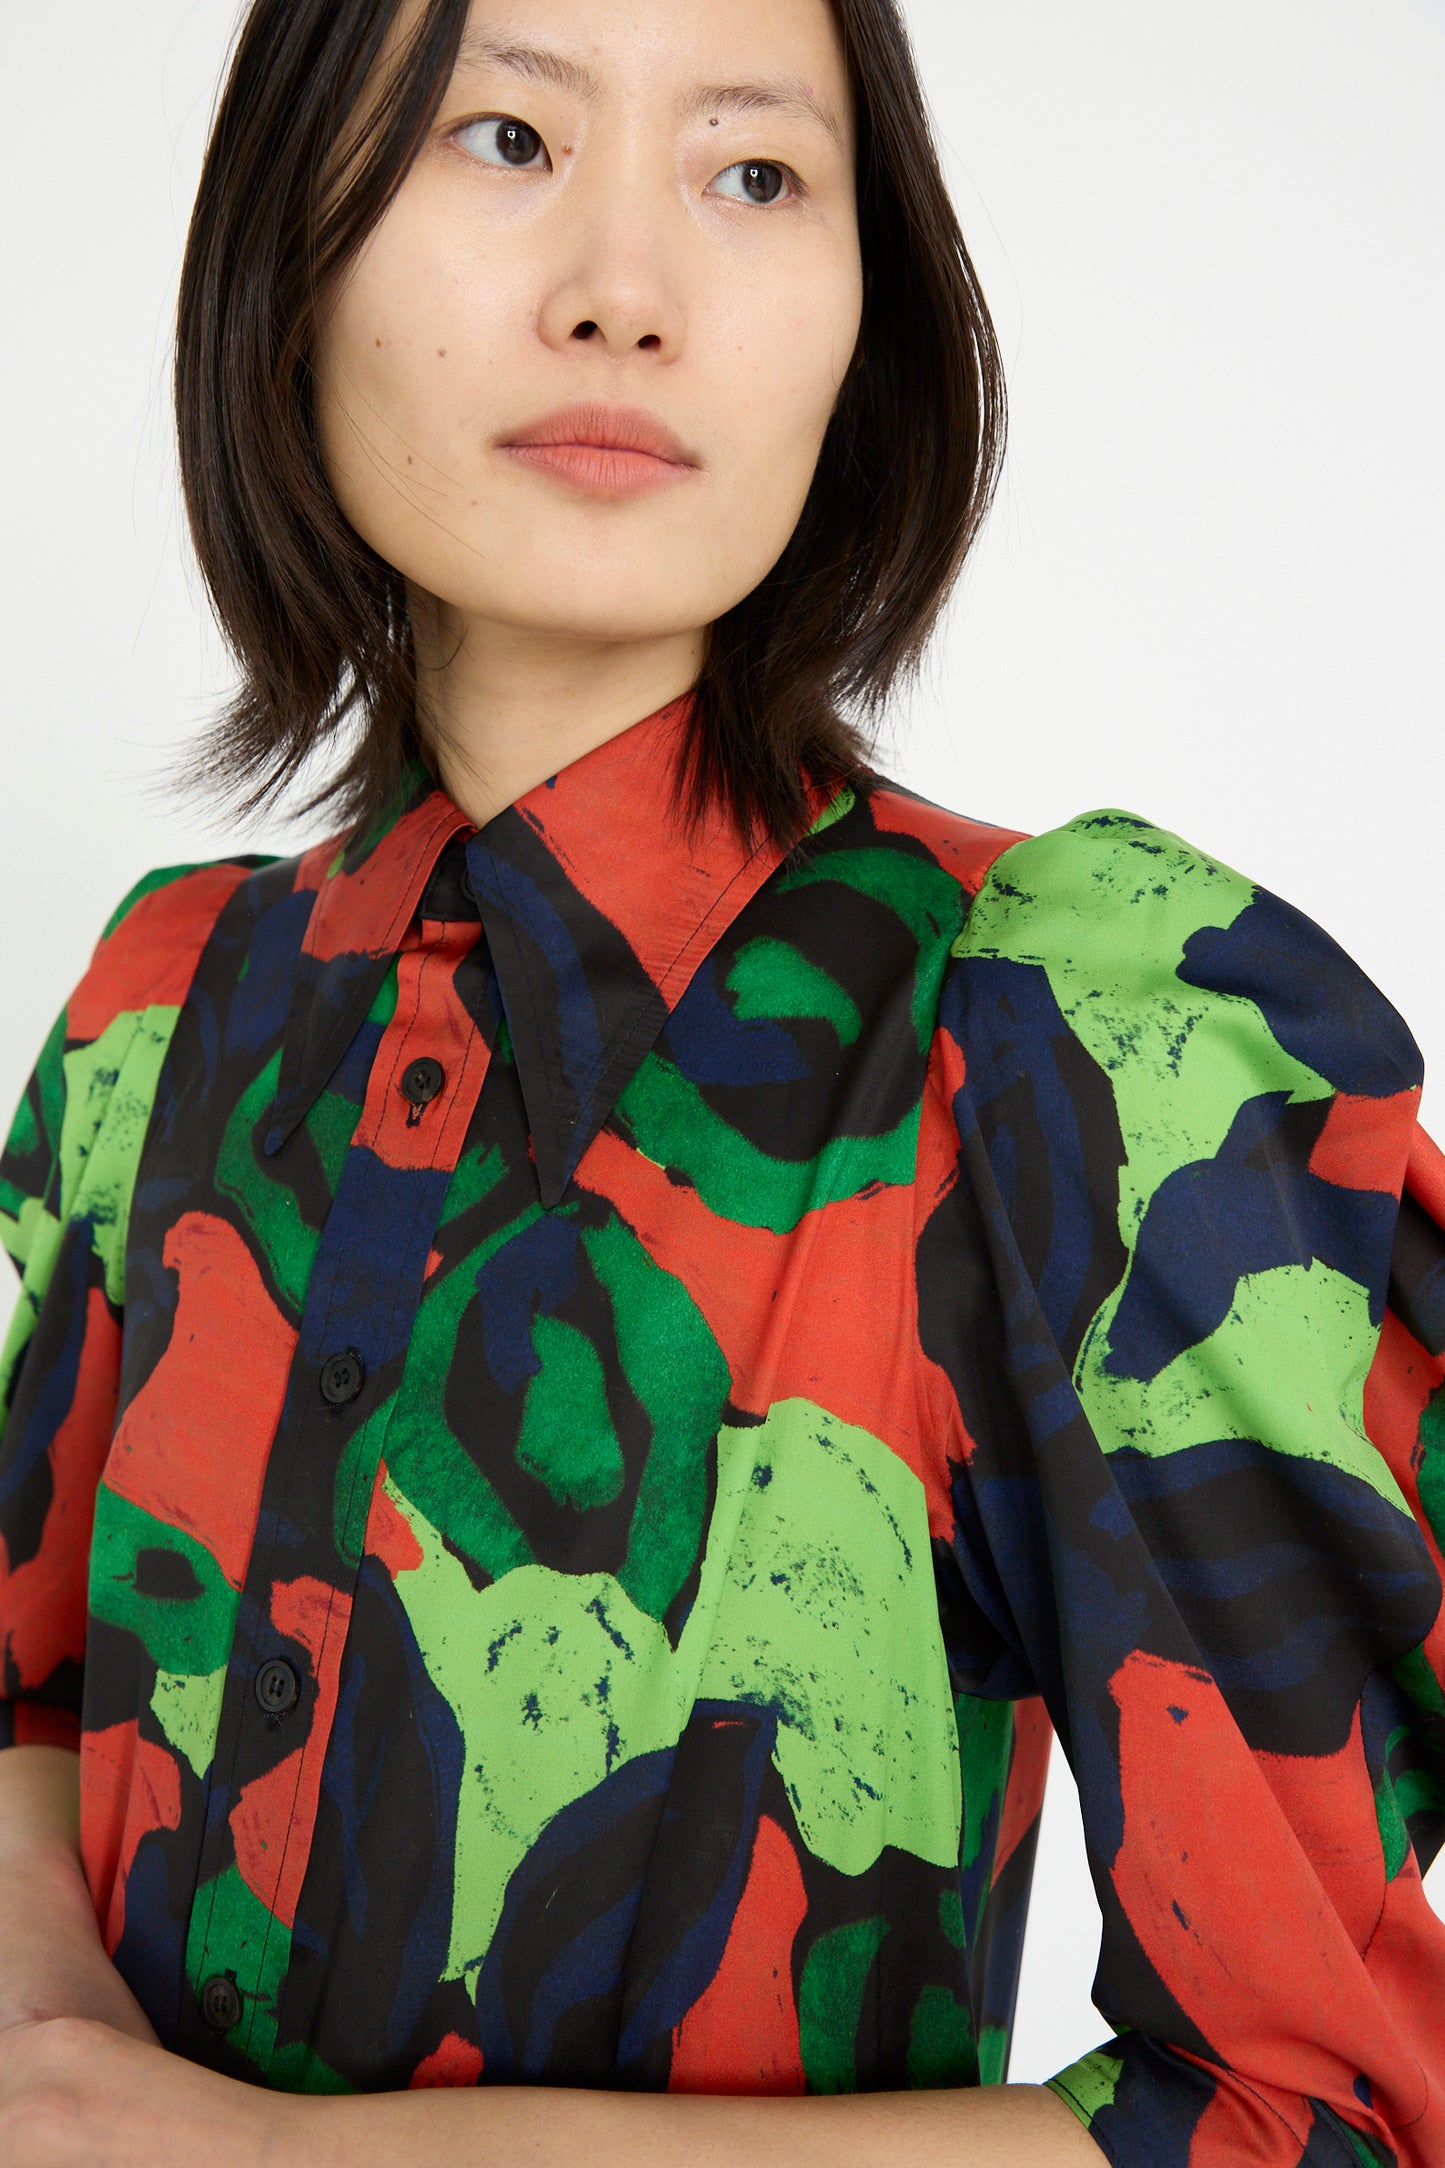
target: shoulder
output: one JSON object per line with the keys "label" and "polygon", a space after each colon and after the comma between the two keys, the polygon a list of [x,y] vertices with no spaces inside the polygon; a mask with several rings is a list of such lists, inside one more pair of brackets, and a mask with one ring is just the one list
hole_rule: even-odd
{"label": "shoulder", "polygon": [[90,1216],[93,1246],[104,1262],[107,1290],[120,1300],[128,1193],[164,1053],[202,952],[227,901],[261,869],[275,866],[284,879],[287,868],[272,858],[252,854],[149,870],[126,891],[102,927],[87,966],[58,1011],[0,1147],[0,1241],[25,1273],[43,1280],[53,1261],[60,1229],[69,1219]]}
{"label": "shoulder", "polygon": [[1265,1068],[1293,1098],[1337,1093],[1377,1099],[1419,1089],[1422,1067],[1419,1049],[1395,1008],[1333,937],[1298,909],[1196,845],[1129,812],[1107,809],[1085,813],[1056,828],[1015,842],[992,861],[952,949],[961,964],[1012,966],[1042,974],[1062,1017],[1110,1074],[1140,1070],[1175,1098],[1201,1067]]}
{"label": "shoulder", "polygon": [[1024,840],[1022,833],[945,808],[879,773],[869,773],[856,786],[839,794],[812,833],[833,829],[836,848],[856,848],[865,841],[873,848],[931,861],[970,899],[979,890],[993,864],[1006,850]]}
{"label": "shoulder", "polygon": [[153,868],[131,885],[104,923],[87,966],[66,1004],[64,1037],[69,1044],[94,1042],[122,1019],[155,1009],[176,1009],[184,1001],[202,953],[220,915],[238,888],[257,872],[280,862],[264,854],[238,854],[213,860]]}

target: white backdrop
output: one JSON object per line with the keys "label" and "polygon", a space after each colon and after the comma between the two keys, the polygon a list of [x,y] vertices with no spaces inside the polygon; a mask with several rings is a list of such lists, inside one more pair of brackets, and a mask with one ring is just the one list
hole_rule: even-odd
{"label": "white backdrop", "polygon": [[[1436,1073],[1445,1075],[1439,895],[1445,468],[1442,206],[1445,196],[1445,3],[1429,0],[905,0],[964,226],[1003,337],[1013,408],[1012,450],[1000,502],[916,697],[900,707],[884,763],[930,797],[1032,831],[1094,806],[1122,805],[1176,829],[1298,904],[1338,936],[1404,1012]],[[0,37],[0,277],[9,329],[0,349],[6,503],[0,550],[0,629],[7,658],[0,913],[5,938],[0,1123],[111,908],[141,871],[234,849],[293,850],[302,837],[276,821],[241,835],[163,797],[166,755],[212,707],[227,675],[184,550],[169,441],[169,316],[208,110],[235,13],[231,0],[76,0],[8,10]],[[1067,1770],[1055,1754],[1011,2076],[1040,2078],[1107,2034],[1087,2000],[1099,1933]],[[1445,1126],[1440,1084],[1426,1113]]]}

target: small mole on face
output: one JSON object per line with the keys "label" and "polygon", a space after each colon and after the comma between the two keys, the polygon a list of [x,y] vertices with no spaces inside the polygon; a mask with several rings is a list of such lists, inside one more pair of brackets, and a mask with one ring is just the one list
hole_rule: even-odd
{"label": "small mole on face", "polygon": [[379,349],[382,345],[382,339],[378,336],[375,340],[375,346]]}
{"label": "small mole on face", "polygon": [[437,350],[438,358],[445,358],[446,356],[447,350],[443,348]]}
{"label": "small mole on face", "polygon": [[414,464],[414,459],[413,455],[407,455],[407,464],[410,465]]}

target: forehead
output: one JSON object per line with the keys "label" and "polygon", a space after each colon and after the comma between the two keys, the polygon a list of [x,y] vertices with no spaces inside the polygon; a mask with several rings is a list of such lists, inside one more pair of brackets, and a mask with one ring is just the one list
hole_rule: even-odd
{"label": "forehead", "polygon": [[851,100],[847,69],[831,0],[630,0],[532,0],[504,8],[477,0],[468,10],[456,61],[458,75],[501,73],[549,85],[591,105],[621,91],[665,97],[683,121],[705,112],[761,113],[823,133],[844,153],[851,148]]}

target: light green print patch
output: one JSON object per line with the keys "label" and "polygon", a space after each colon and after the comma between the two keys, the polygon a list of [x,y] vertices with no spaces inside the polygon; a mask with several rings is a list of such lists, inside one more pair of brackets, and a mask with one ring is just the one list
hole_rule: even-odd
{"label": "light green print patch", "polygon": [[675,1652],[662,1625],[636,1605],[609,1573],[567,1575],[532,1563],[514,1568],[482,1591],[389,1474],[385,1488],[422,1548],[422,1563],[395,1578],[430,1676],[455,1713],[466,1746],[448,1978],[472,1971],[485,1957],[511,1876],[553,1817],[629,1759],[676,1743],[698,1698],[741,1702],[778,1713],[775,1762],[788,1789],[803,1839],[817,1856],[850,1876],[868,1871],[888,1844],[943,1866],[957,1860],[961,1809],[957,1737],[937,1616],[924,1496],[917,1476],[877,1438],[797,1399],[776,1405],[764,1424],[719,1432],[717,1493],[697,1593]]}
{"label": "light green print patch", "polygon": [[123,1299],[125,1250],[132,1188],[150,1117],[160,1070],[180,1011],[173,1005],[119,1013],[96,1040],[65,1055],[66,1105],[60,1145],[62,1221],[89,1216],[94,1226],[94,1247],[103,1262],[107,1295],[118,1304]]}
{"label": "light green print patch", "polygon": [[1047,2082],[1081,2118],[1087,2126],[1102,2109],[1112,2104],[1123,2069],[1122,2060],[1099,2048],[1085,2056]]}
{"label": "light green print patch", "polygon": [[1365,1291],[1354,1280],[1316,1263],[1278,1267],[1240,1278],[1231,1309],[1214,1334],[1186,1349],[1148,1381],[1115,1376],[1104,1367],[1108,1332],[1118,1306],[1117,1293],[1095,1318],[1079,1354],[1074,1383],[1100,1441],[1160,1456],[1219,1439],[1259,1439],[1276,1452],[1323,1461],[1363,1480],[1396,1507],[1410,1511],[1382,1455],[1369,1441],[1364,1427],[1363,1390],[1376,1342]]}
{"label": "light green print patch", "polygon": [[1253,884],[1169,834],[1122,812],[1088,814],[1001,854],[980,891],[952,953],[1041,966],[1069,1028],[1109,1077],[1127,1155],[1120,1178],[1119,1233],[1131,1248],[1145,1208],[1161,1182],[1178,1167],[1215,1156],[1243,1102],[1263,1093],[1283,1090],[1299,1101],[1329,1096],[1330,1083],[1278,1046],[1253,1001],[1191,986],[1176,975],[1187,940],[1204,927],[1227,929],[1255,897]]}
{"label": "light green print patch", "polygon": [[736,1525],[713,1597],[714,1542],[709,1541],[699,1601],[683,1635],[682,1655],[707,1597],[713,1604],[699,1690],[707,1698],[761,1702],[780,1714],[775,1761],[789,1792],[801,1836],[814,1854],[847,1875],[865,1873],[888,1843],[942,1866],[957,1861],[962,1795],[957,1734],[940,1632],[923,1488],[913,1471],[879,1439],[803,1399],[776,1403],[762,1426],[719,1433],[719,1489],[742,1490]]}
{"label": "light green print patch", "polygon": [[170,1746],[185,1758],[198,1778],[204,1779],[212,1758],[217,1733],[226,1667],[224,1663],[213,1672],[191,1675],[158,1670],[150,1705]]}

